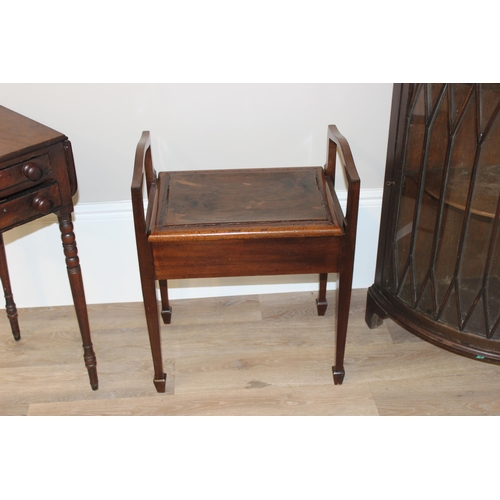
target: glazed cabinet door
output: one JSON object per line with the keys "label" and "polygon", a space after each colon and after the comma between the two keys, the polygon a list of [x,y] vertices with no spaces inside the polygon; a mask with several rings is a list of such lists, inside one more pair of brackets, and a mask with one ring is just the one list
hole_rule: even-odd
{"label": "glazed cabinet door", "polygon": [[[424,338],[431,331],[430,341],[445,343],[444,347],[480,358],[497,358],[496,351],[500,352],[500,294],[500,84],[406,84],[395,87],[396,111],[394,100],[388,155],[384,205],[386,219],[382,221],[375,287],[391,305],[383,305],[378,317],[403,315],[399,322]],[[392,308],[399,310],[394,313],[387,310]]]}

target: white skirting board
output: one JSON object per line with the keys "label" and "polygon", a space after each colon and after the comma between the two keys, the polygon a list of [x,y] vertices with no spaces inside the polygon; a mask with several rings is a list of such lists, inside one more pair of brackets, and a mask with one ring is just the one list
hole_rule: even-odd
{"label": "white skirting board", "polygon": [[[74,227],[82,270],[87,303],[92,304],[142,301],[132,213],[130,201],[104,203],[75,204]],[[19,307],[38,307],[70,305],[72,300],[56,215],[50,215],[4,233],[9,270],[15,303]],[[170,298],[175,299],[305,291],[316,291],[318,287],[318,275],[176,280],[169,281]],[[353,288],[365,288],[371,285],[374,277],[382,198],[382,189],[361,190]],[[335,288],[336,274],[329,278],[328,288]],[[346,193],[339,192],[340,203],[345,206]]]}

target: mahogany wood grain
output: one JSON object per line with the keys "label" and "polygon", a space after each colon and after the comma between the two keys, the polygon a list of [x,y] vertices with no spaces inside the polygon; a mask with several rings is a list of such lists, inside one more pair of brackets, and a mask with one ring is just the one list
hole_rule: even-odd
{"label": "mahogany wood grain", "polygon": [[6,302],[6,310],[7,316],[10,322],[11,330],[15,340],[20,340],[20,329],[18,321],[18,314],[15,302],[13,297],[8,268],[4,242],[3,237],[3,233],[0,233],[0,275],[2,282],[4,295]]}
{"label": "mahogany wood grain", "polygon": [[339,238],[330,237],[306,238],[270,238],[266,237],[261,239],[257,237],[250,239],[203,239],[179,241],[168,241],[168,246],[159,242],[152,244],[155,267],[155,279],[174,279],[272,275],[329,273],[338,272],[339,266],[340,243]]}
{"label": "mahogany wood grain", "polygon": [[499,238],[500,218],[500,151],[499,146],[500,106],[500,85],[492,83],[404,83],[394,85],[391,113],[380,230],[375,279],[366,297],[366,323],[371,328],[378,328],[388,317],[413,334],[449,351],[483,362],[500,364]]}
{"label": "mahogany wood grain", "polygon": [[[335,126],[329,126],[327,163],[325,167],[291,167],[286,168],[179,171],[155,173],[153,167],[149,132],[144,132],[137,146],[131,190],[140,274],[155,375],[154,383],[158,392],[165,392],[166,376],[163,370],[159,320],[155,281],[159,281],[163,322],[172,322],[172,311],[168,299],[168,279],[301,274],[317,273],[320,277],[320,290],[317,302],[317,314],[324,315],[327,307],[326,286],[328,273],[339,273],[339,302],[337,308],[336,360],[333,372],[335,384],[341,384],[345,373],[343,364],[350,304],[360,182],[348,143]],[[347,212],[343,215],[334,187],[337,153],[340,157],[348,183]],[[148,198],[147,213],[143,207],[144,187]]]}
{"label": "mahogany wood grain", "polygon": [[0,274],[5,294],[7,315],[10,321],[13,335],[16,340],[20,340],[20,331],[11,287],[2,235],[5,231],[54,212],[58,217],[69,279],[77,318],[83,343],[84,357],[92,389],[96,390],[98,386],[95,354],[93,350],[82,278],[72,220],[73,205],[72,198],[77,189],[76,171],[70,142],[65,135],[0,105]]}

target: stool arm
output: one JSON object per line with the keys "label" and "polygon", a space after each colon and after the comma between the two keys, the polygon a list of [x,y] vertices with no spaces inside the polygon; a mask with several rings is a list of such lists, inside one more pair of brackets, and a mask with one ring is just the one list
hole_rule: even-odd
{"label": "stool arm", "polygon": [[335,181],[335,170],[336,154],[338,153],[342,161],[341,162],[348,184],[348,191],[346,211],[344,223],[346,231],[350,232],[353,246],[355,241],[357,223],[360,191],[360,180],[348,142],[335,125],[329,125],[328,130],[328,147],[326,171],[326,175],[330,178],[333,185]]}
{"label": "stool arm", "polygon": [[142,189],[143,172],[146,176],[147,189],[148,197],[151,187],[151,185],[156,183],[156,173],[153,168],[151,154],[151,145],[150,132],[145,130],[142,134],[137,146],[136,151],[133,175],[132,184],[132,189]]}
{"label": "stool arm", "polygon": [[[154,205],[153,201],[156,194],[156,173],[152,165],[151,146],[150,134],[149,131],[144,131],[137,145],[131,189],[133,215],[136,228],[136,233],[146,234],[151,221],[152,215],[151,211]],[[143,188],[144,176],[146,179],[146,183],[148,202],[148,213],[146,219],[144,213]]]}

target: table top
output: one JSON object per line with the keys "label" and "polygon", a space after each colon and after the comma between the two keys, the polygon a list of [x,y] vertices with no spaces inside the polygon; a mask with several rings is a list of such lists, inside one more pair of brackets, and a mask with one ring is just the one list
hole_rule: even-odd
{"label": "table top", "polygon": [[4,161],[13,158],[67,139],[65,135],[20,114],[0,105],[0,161]]}

